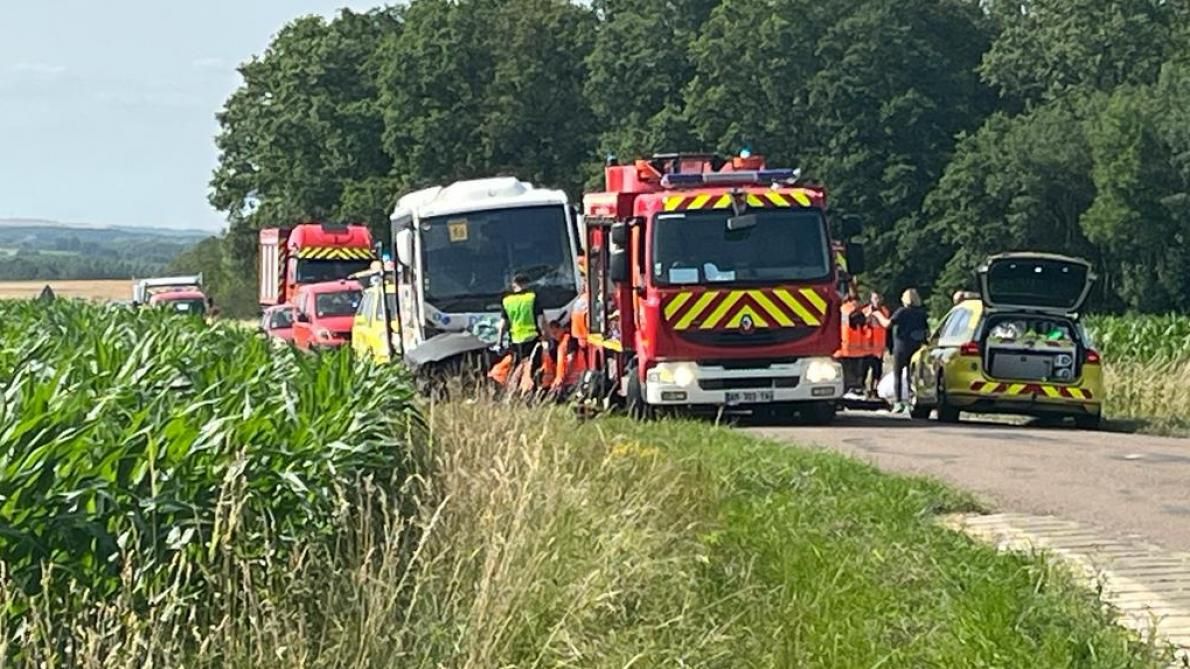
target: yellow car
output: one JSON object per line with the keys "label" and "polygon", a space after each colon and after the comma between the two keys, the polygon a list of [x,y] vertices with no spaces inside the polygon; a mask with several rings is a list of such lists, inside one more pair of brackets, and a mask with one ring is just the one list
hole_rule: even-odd
{"label": "yellow car", "polygon": [[[361,358],[370,358],[378,362],[385,363],[392,361],[393,352],[399,345],[399,323],[396,311],[394,283],[384,281],[384,273],[378,271],[366,271],[352,276],[364,286],[359,306],[353,320],[351,334],[351,345],[354,353]],[[389,319],[388,327],[384,326],[386,314]],[[382,291],[382,285],[388,289]]]}
{"label": "yellow car", "polygon": [[1078,316],[1095,278],[1089,263],[1081,259],[1039,253],[1016,253],[993,256],[979,269],[980,297],[956,304],[910,363],[910,372],[913,389],[912,416],[925,419],[934,410],[941,422],[956,422],[961,412],[1006,413],[1051,417],[1071,417],[1079,428],[1094,429],[1100,426],[1104,394],[1101,360]]}

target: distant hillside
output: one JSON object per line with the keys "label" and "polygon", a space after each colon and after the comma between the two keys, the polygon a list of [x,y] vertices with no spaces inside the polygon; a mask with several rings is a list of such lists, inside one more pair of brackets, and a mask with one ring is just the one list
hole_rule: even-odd
{"label": "distant hillside", "polygon": [[92,225],[33,219],[0,219],[0,280],[65,279],[125,279],[135,276],[149,276],[163,271],[180,253],[213,233],[197,230]]}

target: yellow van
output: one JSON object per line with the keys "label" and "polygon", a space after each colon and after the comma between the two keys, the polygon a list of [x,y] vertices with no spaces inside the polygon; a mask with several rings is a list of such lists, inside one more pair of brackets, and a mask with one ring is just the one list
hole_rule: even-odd
{"label": "yellow van", "polygon": [[[385,273],[381,271],[366,271],[352,276],[365,287],[352,324],[351,346],[355,354],[362,358],[370,358],[378,362],[387,363],[392,360],[393,352],[399,348],[399,321],[396,311],[395,284],[385,281]],[[389,317],[389,326],[385,327],[385,315]]]}

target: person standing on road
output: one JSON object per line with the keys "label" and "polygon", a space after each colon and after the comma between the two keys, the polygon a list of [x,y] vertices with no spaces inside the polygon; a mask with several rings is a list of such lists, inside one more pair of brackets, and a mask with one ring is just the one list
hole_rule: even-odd
{"label": "person standing on road", "polygon": [[863,376],[865,369],[865,322],[859,297],[858,287],[854,282],[850,282],[844,299],[840,307],[841,325],[840,347],[833,356],[839,360],[844,372],[845,393],[852,390],[862,390],[864,385]]}
{"label": "person standing on road", "polygon": [[905,373],[913,356],[924,343],[928,335],[928,316],[916,289],[910,288],[904,291],[901,297],[902,305],[890,318],[879,312],[871,314],[878,323],[892,331],[895,392],[896,402],[893,413],[906,413],[910,410],[905,395]]}
{"label": "person standing on road", "polygon": [[865,363],[862,375],[867,381],[866,390],[866,397],[871,400],[877,397],[876,389],[883,375],[883,369],[884,357],[887,346],[887,330],[874,316],[878,313],[887,319],[889,315],[889,310],[883,303],[882,296],[877,291],[871,291],[868,304],[863,308],[863,314],[867,322],[865,329],[866,351]]}

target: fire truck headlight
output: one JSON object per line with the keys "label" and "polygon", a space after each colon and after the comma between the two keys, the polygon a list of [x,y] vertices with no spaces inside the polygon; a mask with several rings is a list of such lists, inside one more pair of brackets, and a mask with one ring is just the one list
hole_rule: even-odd
{"label": "fire truck headlight", "polygon": [[806,372],[806,379],[811,383],[824,383],[834,381],[838,379],[840,375],[840,368],[838,363],[833,360],[826,358],[818,358],[810,361]]}
{"label": "fire truck headlight", "polygon": [[689,387],[694,383],[696,376],[694,365],[687,363],[683,363],[676,366],[673,372],[674,384],[684,387]]}
{"label": "fire truck headlight", "polygon": [[688,387],[694,383],[696,376],[696,370],[694,365],[690,363],[663,363],[658,364],[648,372],[646,379],[648,383],[672,384],[684,387]]}

